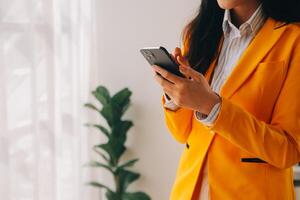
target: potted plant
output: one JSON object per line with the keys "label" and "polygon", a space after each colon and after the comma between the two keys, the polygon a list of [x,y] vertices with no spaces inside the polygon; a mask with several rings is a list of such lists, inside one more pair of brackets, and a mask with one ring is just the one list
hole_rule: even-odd
{"label": "potted plant", "polygon": [[87,126],[97,128],[108,140],[104,143],[96,144],[93,149],[102,159],[103,162],[94,160],[90,161],[87,165],[91,167],[96,167],[106,169],[114,178],[114,183],[115,187],[112,189],[102,183],[94,181],[89,182],[88,184],[99,188],[104,188],[106,191],[105,195],[108,200],[150,200],[150,198],[145,192],[127,192],[128,186],[139,178],[140,174],[128,169],[138,161],[138,159],[132,159],[122,163],[118,162],[126,150],[125,144],[128,130],[133,126],[132,121],[126,120],[122,120],[123,115],[129,107],[130,103],[130,97],[132,93],[128,88],[123,89],[112,96],[110,96],[109,91],[103,86],[98,86],[92,93],[102,106],[101,109],[90,103],[85,104],[86,107],[95,111],[101,115],[105,120],[107,122],[108,128],[99,124],[86,124]]}

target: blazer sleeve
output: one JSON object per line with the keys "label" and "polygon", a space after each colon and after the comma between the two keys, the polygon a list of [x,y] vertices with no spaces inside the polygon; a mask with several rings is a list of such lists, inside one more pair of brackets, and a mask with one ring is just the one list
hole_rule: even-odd
{"label": "blazer sleeve", "polygon": [[171,134],[178,142],[182,143],[186,143],[187,140],[190,134],[191,129],[192,127],[192,123],[193,111],[189,109],[183,108],[179,108],[178,110],[174,111],[171,110],[165,107],[165,100],[163,95],[161,100],[163,107],[165,120],[167,127],[169,130]]}
{"label": "blazer sleeve", "polygon": [[222,101],[219,114],[211,129],[213,131],[250,153],[256,156],[274,166],[280,168],[288,168],[299,162],[300,158],[300,100],[300,86],[299,82],[300,66],[300,55],[292,56],[297,59],[293,59],[290,63],[286,79],[276,102],[273,112],[271,122],[268,124],[255,118],[252,114],[246,111],[229,100],[222,97]]}

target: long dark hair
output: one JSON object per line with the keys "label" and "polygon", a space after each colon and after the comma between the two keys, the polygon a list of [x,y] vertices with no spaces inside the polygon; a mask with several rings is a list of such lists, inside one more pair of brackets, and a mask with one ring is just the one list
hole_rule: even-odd
{"label": "long dark hair", "polygon": [[[222,27],[222,23],[224,14],[224,10],[220,8],[216,0],[202,0],[200,7],[196,16],[190,23],[188,23],[183,32],[183,45],[185,50],[184,55],[187,59],[192,67],[200,73],[205,74],[205,73],[213,60],[217,55],[218,45],[223,34]],[[263,10],[266,15],[278,21],[290,23],[300,21],[300,11],[299,13],[300,5],[299,0],[261,0]]]}

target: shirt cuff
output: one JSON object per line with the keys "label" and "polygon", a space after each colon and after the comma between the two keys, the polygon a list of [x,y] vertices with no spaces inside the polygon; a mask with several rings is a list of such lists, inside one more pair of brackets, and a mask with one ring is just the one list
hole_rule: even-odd
{"label": "shirt cuff", "polygon": [[165,102],[164,107],[170,109],[170,110],[175,111],[179,109],[180,107],[174,103],[172,99],[169,100],[166,96],[166,94],[164,94],[164,98]]}
{"label": "shirt cuff", "polygon": [[217,118],[218,115],[220,111],[220,107],[221,103],[217,103],[217,105],[216,103],[210,112],[207,116],[203,114],[200,112],[196,111],[194,112],[196,119],[202,123],[207,126],[212,126]]}

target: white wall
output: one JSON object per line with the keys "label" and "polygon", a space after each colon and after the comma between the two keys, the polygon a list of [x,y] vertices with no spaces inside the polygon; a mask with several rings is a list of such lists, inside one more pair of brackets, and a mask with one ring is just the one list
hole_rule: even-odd
{"label": "white wall", "polygon": [[[199,0],[153,0],[149,1],[139,0],[128,0],[124,1],[108,0],[99,0],[97,3],[97,20],[99,20],[98,28],[99,40],[97,41],[99,46],[98,53],[100,77],[100,84],[105,84],[113,93],[124,87],[128,87],[133,91],[132,102],[132,106],[127,113],[126,118],[132,119],[135,125],[129,133],[129,138],[127,143],[130,149],[126,157],[136,157],[141,158],[134,169],[142,173],[142,177],[131,189],[139,189],[148,192],[154,200],[159,200],[168,199],[169,193],[174,179],[180,153],[184,146],[177,144],[169,134],[165,126],[161,104],[161,98],[162,92],[153,77],[153,73],[150,67],[139,52],[139,49],[146,46],[156,46],[160,45],[164,46],[171,51],[180,44],[180,38],[182,29],[185,24],[193,15],[199,4]],[[105,176],[105,180],[111,178]]]}

